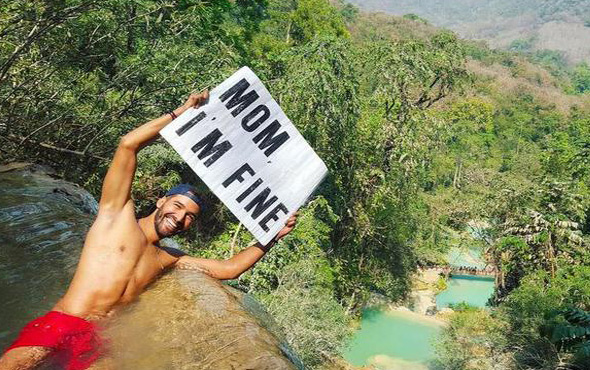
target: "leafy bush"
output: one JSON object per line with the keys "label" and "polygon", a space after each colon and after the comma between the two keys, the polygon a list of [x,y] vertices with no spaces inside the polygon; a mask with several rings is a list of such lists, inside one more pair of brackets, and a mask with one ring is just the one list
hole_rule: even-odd
{"label": "leafy bush", "polygon": [[579,93],[585,93],[590,91],[590,66],[584,62],[577,65],[572,73],[572,78],[575,91]]}
{"label": "leafy bush", "polygon": [[579,266],[563,269],[553,278],[546,272],[538,271],[524,278],[519,287],[512,292],[501,306],[500,314],[509,325],[509,330],[505,333],[506,338],[510,338],[510,348],[515,351],[515,357],[520,364],[536,369],[548,368],[564,361],[576,361],[573,359],[564,357],[564,349],[569,349],[561,344],[558,337],[547,336],[548,327],[554,326],[555,311],[562,307],[570,307],[585,310],[590,309],[590,287],[587,283],[590,278],[590,266]]}
{"label": "leafy bush", "polygon": [[509,369],[512,365],[512,360],[510,355],[506,350],[509,340],[504,334],[507,324],[491,315],[488,311],[471,308],[452,313],[448,326],[444,328],[435,346],[437,355],[434,368],[443,370],[480,370]]}
{"label": "leafy bush", "polygon": [[558,349],[567,352],[574,353],[574,358],[576,363],[590,363],[590,312],[575,308],[567,308],[562,310],[556,310],[547,317],[549,321],[542,329],[543,334],[553,343],[557,345]]}

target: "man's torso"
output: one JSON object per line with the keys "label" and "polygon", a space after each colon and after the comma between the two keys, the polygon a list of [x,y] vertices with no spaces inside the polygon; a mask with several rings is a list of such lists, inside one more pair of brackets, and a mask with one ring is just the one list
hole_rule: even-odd
{"label": "man's torso", "polygon": [[135,217],[133,204],[130,200],[118,214],[103,214],[99,213],[95,221],[87,234],[82,253],[73,279],[65,295],[55,306],[54,310],[61,311],[71,315],[90,319],[103,317],[109,314],[115,306],[133,301],[142,291],[149,284],[166,268],[171,266],[177,261],[177,257],[172,256],[156,246],[149,244]]}

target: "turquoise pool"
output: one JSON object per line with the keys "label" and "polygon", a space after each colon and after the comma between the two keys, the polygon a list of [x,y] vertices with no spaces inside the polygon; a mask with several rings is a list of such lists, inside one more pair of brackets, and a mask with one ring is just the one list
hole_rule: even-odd
{"label": "turquoise pool", "polygon": [[[375,369],[384,370],[430,370],[428,365],[435,357],[433,343],[443,326],[438,320],[409,312],[372,309],[365,309],[363,313],[360,327],[344,354],[344,358],[352,365],[356,367],[373,365]],[[436,296],[436,304],[439,309],[463,302],[476,307],[485,307],[488,300],[494,292],[494,278],[479,276],[456,275],[448,280],[448,288]],[[464,266],[481,269],[485,267],[480,249],[474,248],[453,248],[449,253],[448,257],[449,263],[453,266]]]}
{"label": "turquoise pool", "polygon": [[492,295],[494,291],[494,278],[481,276],[455,275],[448,280],[448,288],[436,296],[436,304],[439,309],[447,307],[451,304],[455,304],[465,302],[470,305],[478,307],[485,307],[488,300]]}
{"label": "turquoise pool", "polygon": [[433,340],[442,328],[442,324],[434,319],[426,318],[411,312],[397,311],[382,311],[375,309],[365,309],[363,313],[360,330],[356,333],[349,347],[344,354],[345,359],[354,366],[366,366],[373,363],[380,369],[396,369],[418,370],[427,369],[427,362],[435,357],[432,345]]}

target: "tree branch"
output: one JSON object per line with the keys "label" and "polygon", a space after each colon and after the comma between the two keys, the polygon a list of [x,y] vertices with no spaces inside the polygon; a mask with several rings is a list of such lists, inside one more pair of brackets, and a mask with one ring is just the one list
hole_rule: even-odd
{"label": "tree branch", "polygon": [[[30,140],[28,140],[29,143],[37,145],[44,148],[65,153],[71,154],[84,157],[90,157],[95,158],[101,160],[108,160],[107,158],[88,153],[83,152],[69,149],[58,147],[52,144]],[[5,137],[13,141],[18,145],[26,138],[18,135],[9,134]]]}

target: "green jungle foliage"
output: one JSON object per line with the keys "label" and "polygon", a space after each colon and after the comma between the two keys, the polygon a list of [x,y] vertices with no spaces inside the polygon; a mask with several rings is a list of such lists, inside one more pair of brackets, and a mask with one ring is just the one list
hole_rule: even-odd
{"label": "green jungle foliage", "polygon": [[[590,360],[590,313],[581,309],[571,308],[559,310],[549,316],[553,321],[545,327],[545,335],[549,338],[552,343],[558,344],[558,348],[573,352],[579,360]],[[557,317],[561,316],[561,320]]]}
{"label": "green jungle foliage", "polygon": [[[463,306],[452,318],[439,344],[439,367],[446,369],[521,369],[552,369],[556,366],[581,366],[584,360],[577,354],[584,343],[562,334],[559,340],[545,334],[550,325],[586,325],[572,315],[550,316],[556,309],[588,310],[588,261],[590,161],[590,111],[587,65],[580,65],[572,74],[564,72],[558,57],[549,54],[526,58],[458,39],[453,33],[436,29],[414,15],[401,18],[364,14],[352,5],[322,0],[239,0],[233,1],[155,0],[18,0],[0,4],[0,161],[23,160],[51,164],[65,177],[99,195],[101,183],[120,136],[144,122],[178,106],[190,92],[215,86],[244,64],[250,66],[264,82],[295,125],[328,166],[330,175],[302,211],[298,227],[250,271],[231,284],[256,296],[273,315],[289,341],[309,368],[319,368],[337,357],[351,332],[351,322],[374,292],[393,300],[403,299],[411,287],[411,278],[417,267],[444,263],[445,255],[471,221],[481,221],[487,258],[498,269],[498,285],[491,313]],[[159,141],[140,152],[133,194],[139,214],[150,212],[156,199],[179,181],[196,183],[211,205],[200,218],[196,229],[176,239],[189,253],[212,258],[228,258],[252,242],[252,237],[167,144]]]}

